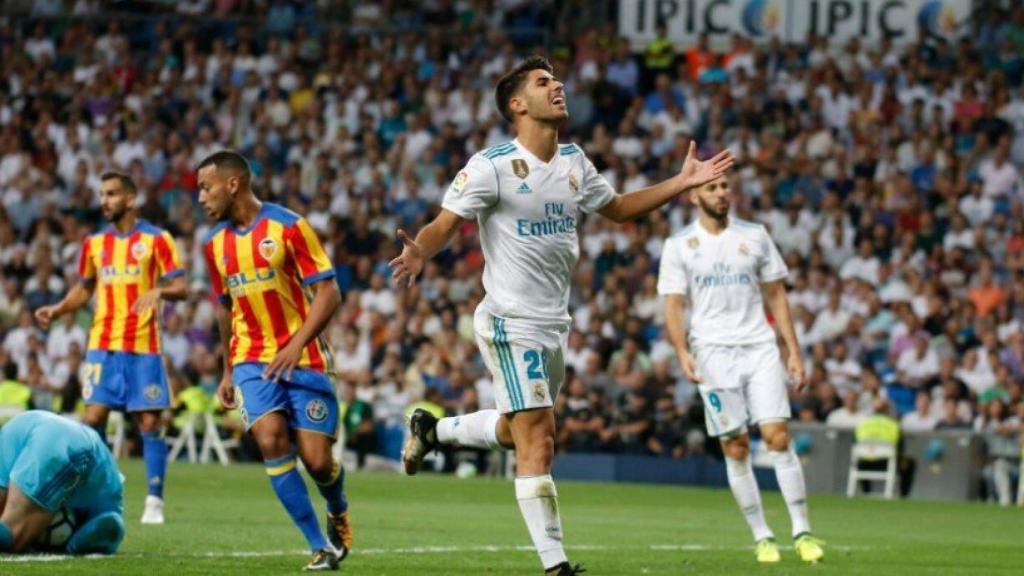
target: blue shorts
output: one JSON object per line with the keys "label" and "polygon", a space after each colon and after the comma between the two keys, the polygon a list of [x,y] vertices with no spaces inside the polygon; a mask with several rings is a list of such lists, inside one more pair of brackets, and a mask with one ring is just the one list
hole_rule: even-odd
{"label": "blue shorts", "polygon": [[162,410],[171,406],[171,398],[162,356],[158,354],[140,354],[124,352],[112,352],[100,350],[88,350],[85,360],[86,375],[82,385],[82,397],[86,404],[100,404],[111,408],[133,412],[140,411]]}
{"label": "blue shorts", "polygon": [[17,416],[0,429],[0,488],[7,489],[13,483],[29,498],[42,508],[52,513],[65,506],[75,511],[77,517],[86,518],[106,512],[123,513],[123,496],[122,479],[110,451],[91,428],[52,413],[33,410]]}
{"label": "blue shorts", "polygon": [[247,430],[264,415],[277,411],[285,412],[290,428],[317,432],[335,439],[339,420],[339,407],[336,393],[331,379],[324,373],[306,369],[294,369],[290,380],[281,379],[276,382],[264,379],[261,374],[267,365],[259,363],[244,363],[235,366],[232,371],[232,378],[235,388],[236,401],[239,405],[241,418]]}

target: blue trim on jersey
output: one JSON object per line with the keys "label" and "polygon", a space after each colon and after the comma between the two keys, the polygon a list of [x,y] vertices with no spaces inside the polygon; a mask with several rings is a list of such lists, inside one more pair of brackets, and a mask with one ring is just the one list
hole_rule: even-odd
{"label": "blue trim on jersey", "polygon": [[487,155],[487,159],[492,160],[502,156],[509,155],[516,152],[516,148],[513,147],[508,149],[492,155],[488,156]]}
{"label": "blue trim on jersey", "polygon": [[301,218],[300,215],[278,204],[269,202],[264,202],[264,213],[270,218],[281,223],[286,226],[292,226]]}
{"label": "blue trim on jersey", "polygon": [[522,398],[518,375],[516,371],[512,352],[508,342],[507,334],[504,329],[504,319],[494,317],[496,335],[495,340],[496,348],[499,354],[499,362],[502,367],[506,382],[506,388],[509,395],[511,406],[514,411],[521,410],[526,407]]}
{"label": "blue trim on jersey", "polygon": [[560,155],[565,156],[573,155],[578,153],[579,151],[575,144],[571,144],[560,147],[559,152],[560,150]]}
{"label": "blue trim on jersey", "polygon": [[493,161],[489,159],[489,163],[490,163],[494,171],[496,184],[496,191],[497,199],[495,205],[500,204],[501,199],[500,198],[501,194],[500,193],[500,178],[496,166]]}
{"label": "blue trim on jersey", "polygon": [[327,270],[308,277],[302,280],[302,284],[305,286],[309,286],[319,281],[326,279],[331,278],[335,276],[335,271],[332,267],[330,270]]}
{"label": "blue trim on jersey", "polygon": [[156,236],[161,236],[165,230],[155,225],[144,219],[139,219],[136,228],[138,231]]}
{"label": "blue trim on jersey", "polygon": [[484,151],[483,156],[491,161],[495,158],[512,153],[516,151],[516,147],[513,142],[509,142]]}
{"label": "blue trim on jersey", "polygon": [[209,244],[216,235],[223,230],[228,226],[228,220],[222,220],[215,225],[207,234],[202,243],[204,246]]}
{"label": "blue trim on jersey", "polygon": [[109,233],[120,239],[129,239],[134,233],[138,231],[142,232],[141,228],[144,222],[142,219],[138,219],[133,227],[127,233],[120,233],[113,223],[107,224],[101,232],[101,234]]}
{"label": "blue trim on jersey", "polygon": [[503,379],[513,410],[515,410],[516,398],[511,388],[512,379],[506,361],[503,348],[501,342],[501,331],[499,325],[499,319],[496,317],[492,317],[492,325],[494,333],[492,340],[495,346],[495,349],[498,355],[499,367],[501,370]]}

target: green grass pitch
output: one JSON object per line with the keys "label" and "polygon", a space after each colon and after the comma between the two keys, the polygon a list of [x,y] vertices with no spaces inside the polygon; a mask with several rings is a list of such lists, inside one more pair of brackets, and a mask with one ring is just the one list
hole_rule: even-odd
{"label": "green grass pitch", "polygon": [[[804,567],[790,548],[788,517],[778,493],[765,494],[768,518],[783,547],[783,563],[770,567],[756,566],[748,530],[728,491],[664,486],[594,484],[562,481],[558,485],[570,560],[585,563],[589,575],[696,574],[846,574],[881,575],[1020,574],[1024,566],[1024,511],[973,504],[928,503],[811,497],[811,518],[817,535],[829,542],[825,563]],[[0,574],[37,575],[73,574],[78,575],[139,574],[146,576],[199,574],[238,575],[298,573],[308,558],[302,538],[275,499],[260,465],[208,466],[174,464],[168,471],[166,526],[142,526],[138,524],[145,488],[141,461],[124,461],[128,534],[119,554],[111,558],[0,557]],[[516,505],[510,481],[355,473],[348,475],[347,488],[355,529],[355,549],[343,565],[341,573],[365,575],[536,574],[542,573]],[[311,486],[317,509],[323,509],[322,501]]]}

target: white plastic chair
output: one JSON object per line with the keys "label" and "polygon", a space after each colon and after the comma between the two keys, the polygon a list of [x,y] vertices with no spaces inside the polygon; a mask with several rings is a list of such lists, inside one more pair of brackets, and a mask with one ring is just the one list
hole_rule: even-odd
{"label": "white plastic chair", "polygon": [[[236,438],[224,439],[220,437],[213,414],[206,412],[202,414],[190,414],[187,418],[184,425],[177,436],[166,438],[170,445],[170,450],[168,456],[169,461],[173,462],[177,460],[182,450],[186,450],[187,462],[207,464],[215,456],[222,465],[227,466],[231,461],[227,450],[239,448],[240,442]],[[198,439],[200,428],[202,432],[202,442],[200,446]]]}
{"label": "white plastic chair", "polygon": [[200,462],[204,464],[209,463],[211,458],[211,453],[215,454],[220,463],[226,467],[231,461],[227,451],[231,449],[238,449],[240,445],[240,441],[235,438],[225,439],[221,438],[215,421],[211,413],[207,412],[203,414],[204,429],[203,440],[200,457]]}
{"label": "white plastic chair", "polygon": [[11,405],[0,405],[0,426],[25,411],[24,407]]}
{"label": "white plastic chair", "polygon": [[1016,499],[1016,504],[1019,506],[1024,506],[1024,450],[1022,450],[1020,468],[1018,476],[1018,489]]}
{"label": "white plastic chair", "polygon": [[178,436],[167,436],[166,439],[170,447],[168,455],[168,459],[171,463],[177,461],[182,449],[187,449],[187,458],[188,462],[193,463],[197,462],[197,449],[196,426],[199,415],[193,414],[189,414],[184,425],[180,430]]}
{"label": "white plastic chair", "polygon": [[[853,497],[857,494],[859,481],[879,481],[884,482],[883,494],[886,499],[894,499],[897,476],[897,459],[896,446],[891,444],[872,442],[860,442],[852,446],[847,488],[847,497]],[[885,461],[886,467],[884,471],[875,471],[861,470],[858,465],[862,461]]]}

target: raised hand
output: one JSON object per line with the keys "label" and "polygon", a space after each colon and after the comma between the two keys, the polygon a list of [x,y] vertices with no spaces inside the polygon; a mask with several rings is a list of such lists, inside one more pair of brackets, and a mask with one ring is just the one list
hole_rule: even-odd
{"label": "raised hand", "polygon": [[723,150],[708,160],[699,160],[696,155],[696,144],[691,140],[680,174],[683,180],[683,188],[687,189],[705,184],[727,172],[734,162],[734,157],[728,149]]}
{"label": "raised hand", "polygon": [[400,284],[406,279],[406,286],[412,286],[415,281],[416,277],[422,270],[424,264],[424,260],[422,252],[416,244],[403,230],[399,229],[397,233],[398,238],[403,242],[403,252],[397,257],[389,262],[389,266],[392,270],[395,284]]}

